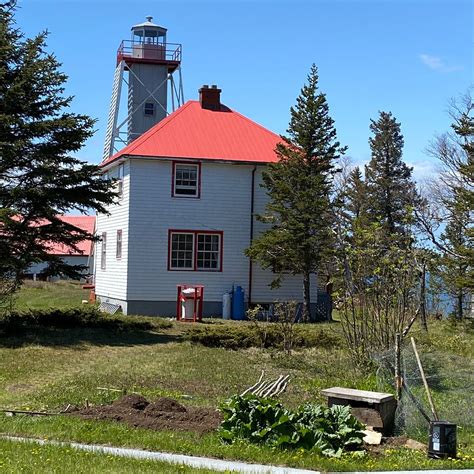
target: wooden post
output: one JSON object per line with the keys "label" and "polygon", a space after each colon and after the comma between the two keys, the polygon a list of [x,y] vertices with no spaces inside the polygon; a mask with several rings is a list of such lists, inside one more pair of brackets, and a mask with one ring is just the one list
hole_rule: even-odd
{"label": "wooden post", "polygon": [[426,311],[426,263],[423,258],[422,265],[421,283],[420,288],[420,307],[421,311],[420,313],[422,326],[425,331],[428,331]]}
{"label": "wooden post", "polygon": [[400,333],[396,333],[395,338],[395,380],[396,398],[399,402],[401,400],[402,390],[401,364],[401,337]]}
{"label": "wooden post", "polygon": [[420,372],[428,399],[434,419],[439,420],[431,395],[427,381],[425,376],[423,367],[417,350],[415,341],[413,337],[411,337],[411,341],[416,358]]}

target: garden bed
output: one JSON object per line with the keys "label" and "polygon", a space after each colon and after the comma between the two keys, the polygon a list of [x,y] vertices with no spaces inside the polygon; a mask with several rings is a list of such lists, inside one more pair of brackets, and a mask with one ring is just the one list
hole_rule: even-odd
{"label": "garden bed", "polygon": [[85,419],[106,420],[120,421],[130,426],[158,430],[189,431],[204,433],[217,429],[223,417],[217,410],[203,407],[185,407],[172,398],[163,397],[151,402],[139,395],[130,394],[123,397],[108,405],[100,405],[81,409],[71,413]]}

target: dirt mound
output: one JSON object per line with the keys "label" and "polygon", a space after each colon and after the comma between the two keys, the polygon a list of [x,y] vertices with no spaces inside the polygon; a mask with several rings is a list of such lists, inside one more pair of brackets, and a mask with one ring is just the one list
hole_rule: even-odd
{"label": "dirt mound", "polygon": [[144,410],[149,404],[146,398],[140,395],[136,394],[131,394],[129,395],[125,395],[121,398],[113,402],[114,407],[118,409],[125,409]]}
{"label": "dirt mound", "polygon": [[136,395],[127,395],[109,405],[103,405],[85,408],[74,414],[87,419],[113,420],[123,422],[131,426],[159,430],[192,431],[203,433],[215,430],[223,419],[217,410],[199,407],[185,407],[173,399],[163,397],[151,403],[143,397]]}
{"label": "dirt mound", "polygon": [[186,408],[175,400],[170,398],[163,397],[156,401],[151,403],[146,407],[145,412],[147,414],[158,412],[187,412]]}

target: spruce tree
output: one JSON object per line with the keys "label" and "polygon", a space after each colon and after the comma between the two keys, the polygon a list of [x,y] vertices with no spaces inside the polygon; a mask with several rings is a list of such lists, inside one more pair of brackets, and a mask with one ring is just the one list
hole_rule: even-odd
{"label": "spruce tree", "polygon": [[345,208],[351,221],[355,220],[362,221],[366,220],[367,216],[367,186],[365,182],[361,171],[359,167],[356,167],[350,172],[348,180],[347,187],[345,191]]}
{"label": "spruce tree", "polygon": [[346,150],[338,143],[333,119],[329,115],[329,109],[325,94],[319,91],[317,67],[313,65],[297,100],[296,106],[290,109],[290,121],[286,136],[276,149],[278,161],[269,165],[267,170],[263,172],[263,184],[269,197],[265,215],[258,216],[259,220],[270,223],[270,227],[254,240],[246,253],[249,257],[258,261],[263,268],[272,269],[275,273],[274,285],[279,286],[283,272],[303,276],[304,319],[310,320],[310,275],[318,272],[323,261],[332,250],[332,218],[330,196],[336,161]]}
{"label": "spruce tree", "polygon": [[101,179],[100,167],[80,161],[73,156],[93,133],[94,120],[87,116],[70,112],[71,97],[64,96],[66,76],[59,70],[60,66],[54,55],[46,52],[46,31],[32,38],[25,38],[21,31],[15,27],[14,15],[15,2],[0,4],[0,277],[6,292],[14,290],[29,266],[37,262],[48,262],[55,272],[61,272],[76,277],[81,268],[66,265],[59,257],[50,254],[48,250],[51,244],[63,244],[67,249],[76,250],[78,242],[94,237],[86,232],[60,220],[57,215],[72,211],[83,213],[93,211],[106,212],[106,206],[112,202],[115,196],[110,190],[110,183]]}
{"label": "spruce tree", "polygon": [[412,179],[412,170],[402,159],[404,141],[400,125],[390,112],[380,112],[379,118],[371,121],[370,129],[373,134],[369,139],[371,151],[371,160],[365,168],[365,180],[367,188],[367,211],[371,222],[379,222],[384,228],[388,235],[402,234],[406,235],[408,231],[407,223],[410,218],[411,208],[415,205],[417,197],[414,183]]}
{"label": "spruce tree", "polygon": [[474,106],[470,96],[465,96],[464,101],[465,109],[453,115],[454,121],[452,125],[454,136],[446,136],[437,145],[441,145],[440,156],[445,167],[442,181],[450,187],[441,194],[443,204],[447,211],[447,220],[445,229],[441,236],[442,255],[440,261],[440,269],[441,275],[449,292],[455,300],[455,313],[459,320],[463,318],[466,305],[469,309],[471,302],[467,303],[466,298],[472,298],[472,293],[474,286],[474,228],[473,224],[474,196]]}
{"label": "spruce tree", "polygon": [[[469,218],[468,213],[457,205],[455,211],[457,216],[452,216],[448,222],[444,231],[441,236],[442,242],[451,253],[443,253],[439,261],[439,266],[438,270],[444,282],[449,295],[455,300],[454,311],[457,318],[462,319],[465,313],[466,299],[474,287],[473,285],[472,236],[472,226],[471,229],[471,236],[468,235],[468,226]],[[471,254],[470,259],[466,256],[467,250]]]}

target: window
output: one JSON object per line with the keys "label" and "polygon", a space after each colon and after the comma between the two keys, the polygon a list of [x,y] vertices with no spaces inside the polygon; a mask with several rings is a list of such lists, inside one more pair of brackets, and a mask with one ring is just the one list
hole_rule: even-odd
{"label": "window", "polygon": [[220,253],[219,250],[220,235],[216,234],[197,234],[197,270],[218,270],[219,266]]}
{"label": "window", "polygon": [[121,259],[122,255],[122,230],[117,230],[116,239],[116,257],[117,259]]}
{"label": "window", "polygon": [[193,231],[169,231],[169,255],[168,270],[175,270],[206,271],[222,271],[222,232],[215,231],[211,232]]}
{"label": "window", "polygon": [[200,164],[178,163],[173,163],[173,191],[171,195],[181,197],[191,197],[198,198],[200,190]]}
{"label": "window", "polygon": [[153,116],[155,112],[155,104],[152,102],[146,102],[144,105],[144,114],[148,116]]}
{"label": "window", "polygon": [[101,269],[104,270],[106,269],[106,249],[107,237],[107,233],[103,231],[101,239],[102,240],[101,253]]}
{"label": "window", "polygon": [[171,238],[171,268],[176,269],[194,269],[194,234],[190,233],[172,233]]}
{"label": "window", "polygon": [[117,191],[119,199],[121,199],[123,195],[123,190],[124,170],[124,165],[123,163],[118,165],[118,178]]}

